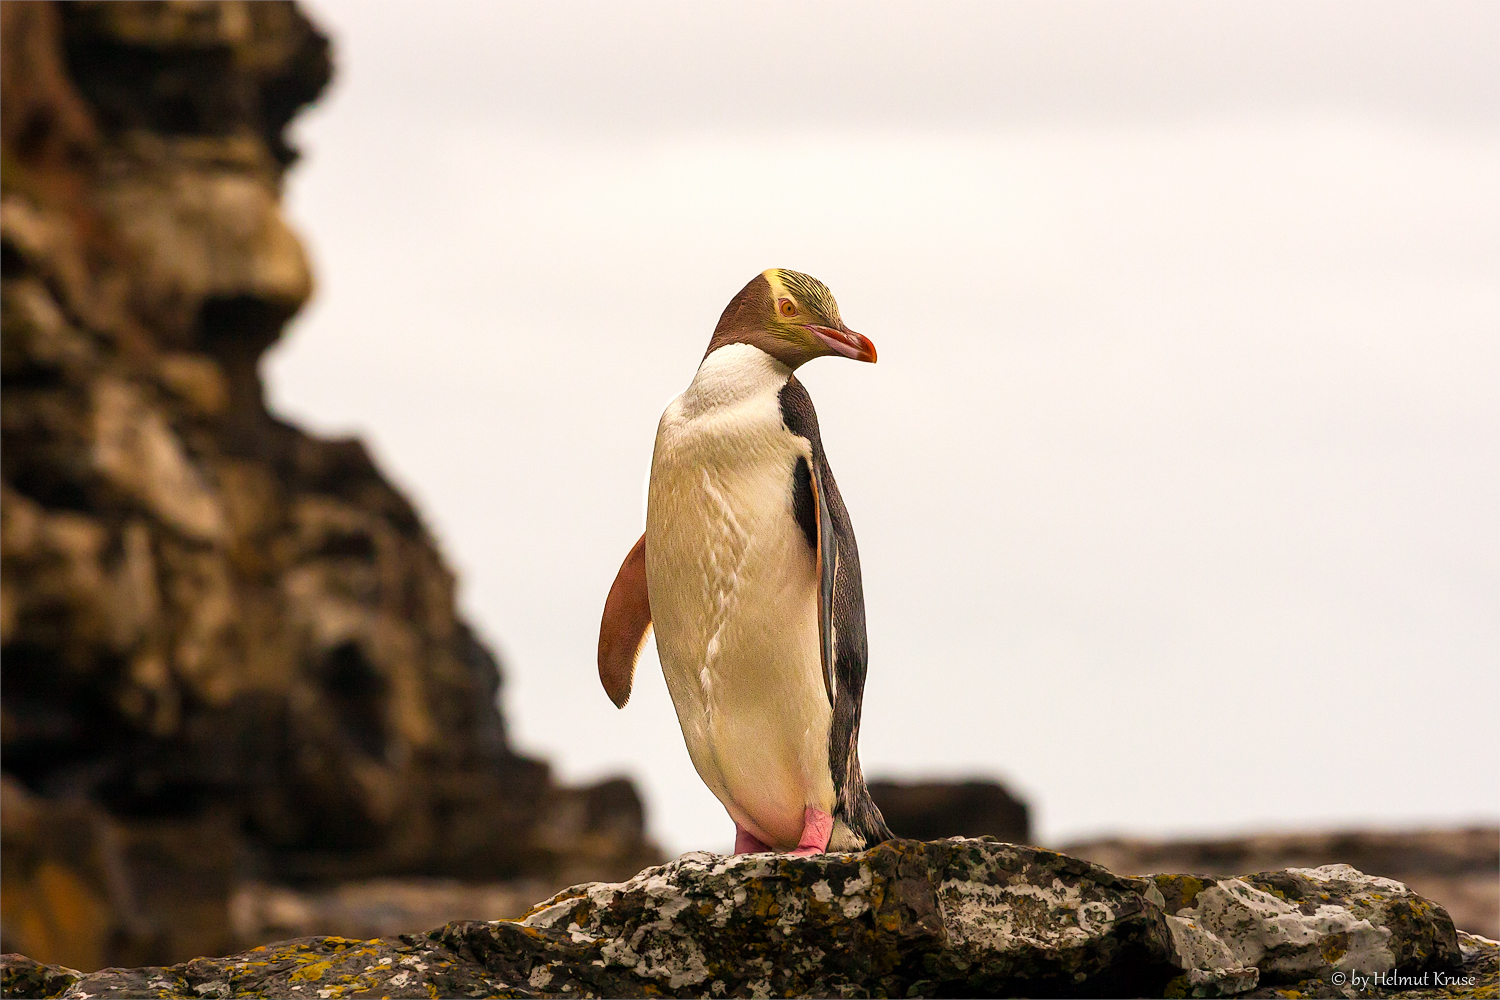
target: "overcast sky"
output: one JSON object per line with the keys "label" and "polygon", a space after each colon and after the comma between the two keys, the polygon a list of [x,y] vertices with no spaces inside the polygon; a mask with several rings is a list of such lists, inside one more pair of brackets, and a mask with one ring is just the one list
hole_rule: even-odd
{"label": "overcast sky", "polygon": [[861,750],[868,776],[998,776],[1028,797],[1047,841],[1111,832],[1153,835],[1352,825],[1406,826],[1500,817],[1500,516],[1500,3],[901,3],[318,3],[308,9],[335,42],[336,82],[294,130],[306,155],[287,182],[288,210],[314,256],[319,292],[265,366],[275,409],[319,433],[360,435],[421,510],[459,575],[462,606],[505,661],[504,707],[516,743],[575,781],[628,772],[645,792],[652,832],[671,851],[729,848],[733,825],[692,771],[651,645],[629,707],[617,712],[598,685],[594,659],[603,596],[643,523],[644,484],[659,412],[690,380],[720,309],[749,278],[770,265],[803,269],[830,284],[848,322],[879,347],[875,367],[822,358],[803,369],[860,542],[872,648]]}

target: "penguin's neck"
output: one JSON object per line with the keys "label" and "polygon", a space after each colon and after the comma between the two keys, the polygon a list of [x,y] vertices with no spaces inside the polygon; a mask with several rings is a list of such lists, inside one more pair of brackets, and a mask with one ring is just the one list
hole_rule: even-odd
{"label": "penguin's neck", "polygon": [[778,392],[791,376],[792,368],[751,344],[735,343],[718,348],[705,357],[690,385],[681,398],[684,415],[690,418],[720,408],[731,407],[761,395]]}

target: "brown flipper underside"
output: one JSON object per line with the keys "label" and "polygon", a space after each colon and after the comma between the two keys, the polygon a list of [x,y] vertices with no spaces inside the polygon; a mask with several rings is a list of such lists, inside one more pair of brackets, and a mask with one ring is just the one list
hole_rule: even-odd
{"label": "brown flipper underside", "polygon": [[617,707],[623,708],[630,698],[635,666],[652,624],[647,585],[645,554],[645,538],[644,533],[625,558],[606,600],[601,625],[598,648],[598,666],[600,678],[606,693]]}

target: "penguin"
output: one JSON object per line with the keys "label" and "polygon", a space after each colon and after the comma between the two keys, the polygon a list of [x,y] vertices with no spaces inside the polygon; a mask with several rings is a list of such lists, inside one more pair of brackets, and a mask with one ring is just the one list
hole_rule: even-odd
{"label": "penguin", "polygon": [[864,849],[893,837],[865,785],[857,750],[868,655],[859,556],[850,518],[825,455],[811,398],[793,372],[814,357],[833,356],[874,363],[876,347],[844,324],[829,288],[808,274],[771,268],[752,279],[725,307],[692,382],[665,410],[658,426],[650,475],[646,529],[624,560],[605,602],[598,647],[599,676],[610,699],[622,709],[629,698],[637,659],[653,626],[664,675],[693,765],[735,823],[735,854],[774,851],[803,855]]}

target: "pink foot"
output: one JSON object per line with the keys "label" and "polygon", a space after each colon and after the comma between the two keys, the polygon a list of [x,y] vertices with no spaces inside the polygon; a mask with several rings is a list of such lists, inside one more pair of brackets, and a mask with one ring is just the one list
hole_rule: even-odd
{"label": "pink foot", "polygon": [[748,831],[736,823],[736,836],[734,854],[757,853],[769,852],[773,849],[761,841]]}
{"label": "pink foot", "polygon": [[825,852],[833,830],[834,820],[829,814],[809,805],[804,811],[804,828],[797,848],[790,853],[795,856],[808,856]]}

